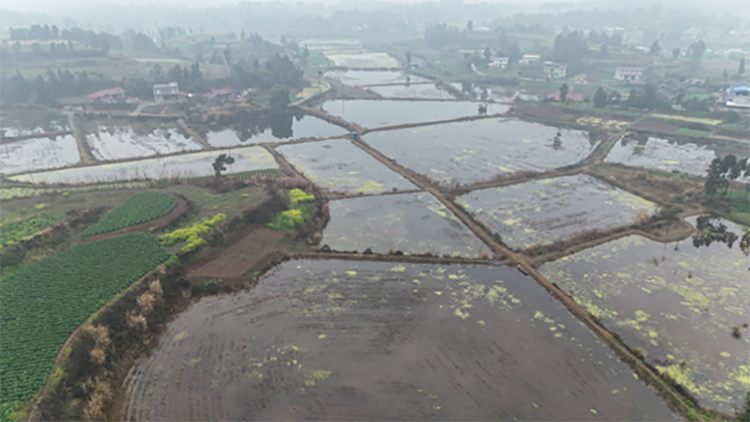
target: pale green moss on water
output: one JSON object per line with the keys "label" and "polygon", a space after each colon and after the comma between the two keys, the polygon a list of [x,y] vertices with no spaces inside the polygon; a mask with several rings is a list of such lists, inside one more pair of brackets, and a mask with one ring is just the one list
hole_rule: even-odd
{"label": "pale green moss on water", "polygon": [[[648,360],[695,395],[703,406],[729,412],[741,405],[740,400],[750,388],[750,333],[744,328],[740,339],[732,337],[732,326],[741,326],[750,319],[750,285],[747,281],[750,261],[739,249],[737,240],[730,250],[726,244],[714,243],[707,247],[695,248],[690,240],[665,245],[637,236],[628,236],[543,265],[539,271],[605,323],[608,329],[619,334],[629,346],[645,349]],[[745,228],[724,221],[729,230],[741,236]]]}

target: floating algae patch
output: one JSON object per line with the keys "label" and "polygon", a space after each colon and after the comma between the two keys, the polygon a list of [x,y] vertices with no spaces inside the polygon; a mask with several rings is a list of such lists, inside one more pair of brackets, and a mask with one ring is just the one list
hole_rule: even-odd
{"label": "floating algae patch", "polygon": [[694,143],[677,141],[643,136],[627,136],[616,143],[606,158],[604,162],[618,163],[630,166],[669,172],[676,171],[683,173],[704,177],[711,162],[717,155],[718,150],[711,149],[711,145],[698,145]]}
{"label": "floating algae patch", "polygon": [[[413,123],[418,123],[456,119],[465,117],[478,115],[478,104],[474,102],[462,101],[408,101],[386,100],[329,100],[322,104],[321,108],[330,114],[337,116],[366,128],[374,128]],[[495,104],[489,104],[487,112],[490,114],[506,112],[509,107],[505,105]]]}
{"label": "floating algae patch", "polygon": [[503,187],[472,191],[458,198],[457,202],[476,218],[480,220],[493,232],[500,235],[504,243],[514,247],[526,248],[536,243],[548,243],[569,238],[577,234],[591,230],[605,230],[633,224],[640,213],[653,214],[657,208],[655,204],[587,175],[576,175],[540,180]]}
{"label": "floating algae patch", "polygon": [[244,144],[255,144],[281,142],[289,140],[305,138],[316,138],[321,139],[345,135],[347,130],[313,116],[296,114],[274,114],[264,118],[249,115],[235,118],[233,122],[217,127],[212,127],[205,135],[208,143],[215,147],[226,147]]}
{"label": "floating algae patch", "polygon": [[321,244],[326,244],[334,250],[345,251],[357,250],[361,253],[368,248],[377,253],[385,253],[390,250],[413,254],[420,253],[431,253],[437,255],[476,257],[487,247],[446,208],[429,193],[409,193],[383,196],[344,199],[330,202],[330,220],[323,233]]}
{"label": "floating algae patch", "polygon": [[364,136],[365,141],[388,157],[405,166],[438,182],[451,185],[457,182],[467,184],[489,179],[499,175],[521,171],[543,171],[578,163],[587,157],[599,143],[586,132],[575,130],[560,130],[556,128],[514,119],[485,119],[469,122],[460,122],[413,128],[369,133]]}
{"label": "floating algae patch", "polygon": [[[121,420],[616,420],[674,420],[667,406],[590,332],[535,283],[511,267],[400,264],[401,271],[392,271],[394,263],[327,260],[285,261],[251,289],[232,294],[203,298],[171,321],[153,353],[138,364],[124,389],[128,394]],[[351,304],[338,311],[309,314],[306,310],[335,302]]]}
{"label": "floating algae patch", "polygon": [[75,137],[71,134],[46,138],[35,138],[0,144],[0,172],[7,175],[69,166],[80,162],[80,157]]}
{"label": "floating algae patch", "polygon": [[344,71],[338,70],[325,72],[324,77],[338,80],[347,85],[356,86],[381,85],[384,84],[404,84],[408,82],[414,83],[421,82],[428,82],[428,80],[405,72],[389,71],[375,71],[353,70]]}
{"label": "floating algae patch", "polygon": [[441,100],[456,99],[449,92],[438,88],[432,83],[423,83],[419,84],[413,84],[393,85],[369,87],[368,90],[376,93],[385,98],[422,99],[432,99]]}
{"label": "floating algae patch", "polygon": [[[629,346],[643,349],[648,361],[667,373],[695,395],[701,405],[731,413],[742,406],[746,391],[750,390],[750,332],[741,326],[750,321],[750,284],[748,280],[749,258],[740,250],[738,238],[729,249],[727,243],[714,242],[707,246],[695,247],[692,239],[670,244],[657,243],[639,236],[628,236],[541,266],[540,272],[602,320],[608,329],[619,334]],[[741,237],[745,229],[730,222],[723,222],[729,231]],[[733,336],[733,326],[740,328],[740,339]]]}
{"label": "floating algae patch", "polygon": [[234,158],[235,162],[227,167],[226,173],[231,173],[279,167],[271,154],[262,147],[247,147],[228,150],[216,150],[122,162],[17,175],[11,178],[13,180],[38,183],[63,183],[76,184],[123,181],[130,180],[200,177],[214,174],[212,164],[218,155],[226,154]]}
{"label": "floating algae patch", "polygon": [[296,169],[317,185],[332,191],[342,191],[348,193],[380,193],[389,191],[418,189],[413,184],[378,161],[345,139],[335,139],[326,141],[294,144],[281,146],[276,148]]}

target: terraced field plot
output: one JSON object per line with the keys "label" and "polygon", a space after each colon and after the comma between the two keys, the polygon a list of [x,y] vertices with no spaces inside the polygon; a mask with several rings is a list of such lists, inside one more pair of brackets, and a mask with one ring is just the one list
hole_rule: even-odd
{"label": "terraced field plot", "polygon": [[91,133],[87,134],[86,139],[95,158],[102,161],[170,154],[174,153],[201,150],[202,148],[194,139],[173,127],[165,126],[152,131],[137,133],[132,126],[104,126],[100,125]]}
{"label": "terraced field plot", "polygon": [[448,100],[455,99],[455,97],[446,91],[439,89],[432,83],[424,83],[420,84],[400,85],[377,86],[366,88],[369,90],[376,93],[385,98],[402,98],[406,99],[410,98],[423,99],[429,99]]}
{"label": "terraced field plot", "polygon": [[312,116],[299,116],[285,115],[261,125],[255,126],[239,125],[234,128],[229,128],[221,130],[209,131],[206,136],[208,143],[215,147],[226,147],[244,144],[254,144],[280,142],[287,140],[306,138],[317,138],[321,139],[344,135],[348,132],[345,129]]}
{"label": "terraced field plot", "polygon": [[380,84],[406,83],[408,75],[408,81],[412,83],[421,82],[427,82],[428,80],[414,75],[410,75],[404,72],[388,71],[369,71],[357,70],[341,71],[337,70],[335,71],[329,71],[324,74],[324,77],[338,80],[345,84],[355,86],[364,86]]}
{"label": "terraced field plot", "polygon": [[350,51],[324,51],[325,56],[336,66],[352,68],[395,68],[400,67],[398,61],[386,53],[377,52],[359,51],[352,52]]}
{"label": "terraced field plot", "polygon": [[33,181],[37,183],[68,183],[72,184],[122,181],[140,179],[184,178],[214,175],[212,164],[219,154],[225,153],[235,158],[235,163],[227,167],[227,173],[241,172],[279,167],[272,155],[262,147],[248,147],[229,150],[206,151],[175,156],[146,159],[135,161],[106,164],[14,176],[12,180],[23,181]]}
{"label": "terraced field plot", "polygon": [[[599,318],[612,331],[618,333],[629,346],[641,348],[645,352],[646,360],[668,374],[696,396],[701,405],[730,413],[739,410],[750,387],[750,331],[741,327],[741,338],[732,337],[733,326],[750,322],[750,285],[747,280],[750,260],[739,248],[739,238],[729,250],[726,243],[716,242],[707,247],[696,248],[691,240],[666,245],[637,236],[630,236],[592,248],[544,265],[539,269],[542,274],[572,296],[590,312]],[[729,222],[722,222],[731,231],[740,236],[746,229]]]}
{"label": "terraced field plot", "polygon": [[716,152],[707,147],[689,143],[683,143],[657,138],[649,137],[644,140],[625,138],[616,143],[606,158],[604,162],[618,163],[630,166],[669,172],[676,171],[693,175],[704,177],[711,162],[716,156]]}
{"label": "terraced field plot", "polygon": [[51,138],[34,138],[11,142],[0,145],[0,172],[7,175],[69,166],[80,162],[80,156],[75,137],[71,135],[64,135]]}
{"label": "terraced field plot", "polygon": [[[367,128],[374,128],[404,124],[448,120],[478,115],[478,103],[463,101],[436,101],[432,102],[420,101],[358,100],[329,100],[322,104],[321,108],[331,114]],[[489,104],[488,113],[502,113],[508,110],[508,106],[496,104]]]}
{"label": "terraced field plot", "polygon": [[2,116],[0,116],[0,137],[14,137],[41,134],[48,132],[68,131],[70,129],[68,125],[68,118],[64,115],[54,111],[35,109],[9,109],[3,110]]}
{"label": "terraced field plot", "polygon": [[549,243],[570,238],[578,234],[591,230],[605,230],[633,224],[641,212],[651,216],[657,209],[656,204],[612,186],[600,180],[587,175],[576,175],[521,183],[504,187],[483,189],[470,192],[458,198],[457,202],[493,232],[500,235],[504,243],[512,247],[526,248],[537,243]]}
{"label": "terraced field plot", "polygon": [[558,128],[517,120],[484,119],[470,122],[461,122],[369,133],[362,138],[370,145],[398,163],[441,183],[452,184],[456,182],[467,184],[489,179],[498,175],[520,171],[545,171],[577,163],[587,157],[599,143],[585,132],[574,130],[560,130],[561,135],[559,143],[554,142]]}
{"label": "terraced field plot", "polygon": [[418,189],[414,185],[345,139],[336,139],[332,140],[287,145],[276,148],[297,170],[314,183],[323,188],[349,193],[381,193],[386,191]]}
{"label": "terraced field plot", "polygon": [[128,396],[122,420],[242,420],[365,420],[377,415],[377,419],[480,420],[674,420],[664,402],[561,306],[531,280],[521,275],[515,268],[442,266],[346,261],[289,261],[282,264],[252,289],[234,294],[202,299],[172,321],[155,351],[135,368],[126,382]]}
{"label": "terraced field plot", "polygon": [[447,209],[438,200],[428,193],[411,193],[382,196],[344,199],[330,202],[330,220],[323,233],[321,244],[326,244],[334,250],[348,251],[355,250],[361,252],[368,248],[377,253],[386,253],[390,249],[399,250],[405,253],[427,253],[477,257],[487,247]]}

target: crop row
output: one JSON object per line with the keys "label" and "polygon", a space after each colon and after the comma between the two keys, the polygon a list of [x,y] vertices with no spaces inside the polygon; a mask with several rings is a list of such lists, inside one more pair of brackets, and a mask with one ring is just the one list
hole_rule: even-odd
{"label": "crop row", "polygon": [[151,184],[148,182],[142,181],[138,182],[112,183],[104,184],[100,184],[81,186],[67,186],[64,188],[37,188],[27,187],[20,185],[9,185],[0,187],[0,200],[29,197],[52,194],[62,194],[66,195],[70,193],[84,192],[107,189],[120,189],[147,188]]}
{"label": "crop row", "polygon": [[69,335],[90,315],[105,304],[121,291],[171,256],[150,233],[141,233],[76,245],[56,255],[29,266],[9,276],[0,282],[0,324],[2,331],[0,338],[0,407],[5,408],[11,403],[26,401],[35,395],[42,387],[52,367],[56,354]]}
{"label": "crop row", "polygon": [[108,214],[100,221],[96,224],[89,227],[83,232],[82,238],[86,238],[116,231],[160,218],[168,214],[176,207],[177,203],[173,196],[168,194],[156,192],[141,192],[134,195]]}
{"label": "crop row", "polygon": [[38,217],[34,217],[11,223],[3,224],[0,228],[0,247],[8,246],[23,238],[34,234],[48,227],[57,223],[63,219],[63,215],[59,214],[43,215]]}

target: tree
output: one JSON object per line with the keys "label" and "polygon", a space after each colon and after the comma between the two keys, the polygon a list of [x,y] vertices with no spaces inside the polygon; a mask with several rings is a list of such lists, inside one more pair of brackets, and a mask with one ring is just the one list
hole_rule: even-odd
{"label": "tree", "polygon": [[473,23],[471,19],[467,21],[467,31],[470,32],[473,30]]}
{"label": "tree", "polygon": [[606,106],[607,100],[607,96],[603,88],[599,87],[594,96],[593,102],[594,102],[595,107],[600,108],[604,108],[602,107]]}
{"label": "tree", "polygon": [[650,53],[655,56],[659,54],[661,52],[661,48],[658,42],[658,40],[657,40],[651,45],[650,49]]}
{"label": "tree", "polygon": [[224,57],[227,65],[231,64],[231,50],[228,48],[227,47],[224,51]]}
{"label": "tree", "polygon": [[676,48],[672,51],[672,55],[673,59],[677,59],[680,55],[680,48]]}
{"label": "tree", "polygon": [[560,98],[561,102],[565,102],[567,97],[568,91],[569,93],[569,88],[567,84],[565,83],[561,86],[560,91]]}
{"label": "tree", "polygon": [[406,51],[405,53],[405,57],[406,59],[407,65],[410,65],[411,63],[411,55],[410,51]]}
{"label": "tree", "polygon": [[283,85],[274,85],[269,92],[270,96],[269,101],[269,105],[272,110],[277,111],[282,111],[287,107],[290,102],[289,98],[290,92],[288,87]]}
{"label": "tree", "polygon": [[743,57],[740,62],[739,67],[738,73],[742,76],[745,72],[745,60]]}
{"label": "tree", "polygon": [[722,196],[725,196],[732,182],[742,176],[746,176],[750,175],[750,168],[748,168],[748,157],[738,160],[734,154],[729,154],[722,158],[716,157],[712,162],[707,170],[708,176],[704,185],[704,191],[707,196],[715,196],[719,190],[723,190]]}
{"label": "tree", "polygon": [[212,164],[213,169],[217,178],[221,176],[221,172],[226,170],[225,164],[231,165],[235,162],[234,158],[225,154],[220,154],[215,160]]}
{"label": "tree", "polygon": [[702,57],[706,50],[706,46],[703,40],[701,38],[699,41],[691,45],[688,50],[691,54],[691,56],[697,61],[701,61]]}
{"label": "tree", "polygon": [[492,52],[490,48],[488,47],[487,46],[483,53],[484,56],[488,62],[489,62],[492,56]]}

